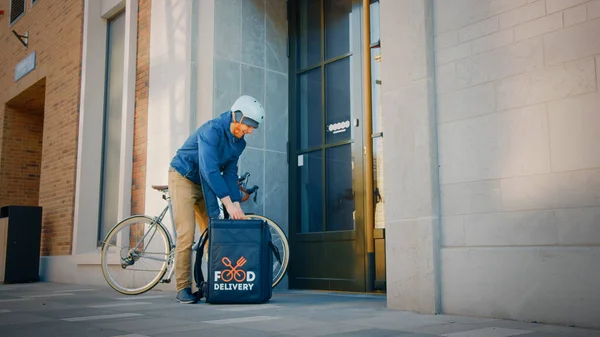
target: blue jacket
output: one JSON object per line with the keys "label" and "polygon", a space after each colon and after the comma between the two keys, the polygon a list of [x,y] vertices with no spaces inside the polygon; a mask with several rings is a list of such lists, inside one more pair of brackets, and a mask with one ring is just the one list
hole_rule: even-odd
{"label": "blue jacket", "polygon": [[196,184],[202,185],[208,213],[211,218],[217,218],[220,212],[216,198],[222,199],[227,196],[231,197],[232,202],[241,201],[241,197],[238,185],[238,160],[246,145],[244,138],[238,139],[230,132],[230,125],[232,121],[231,110],[223,113],[218,117],[207,122],[200,127],[191,135],[177,151],[170,164],[176,171]]}

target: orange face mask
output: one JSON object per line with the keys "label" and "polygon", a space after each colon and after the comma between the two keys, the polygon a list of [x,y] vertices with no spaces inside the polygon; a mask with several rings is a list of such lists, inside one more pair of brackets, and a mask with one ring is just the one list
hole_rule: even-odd
{"label": "orange face mask", "polygon": [[239,122],[236,121],[235,112],[233,115],[233,120],[235,124],[234,133],[234,134],[236,137],[240,137],[244,134],[241,130],[241,125],[243,120],[245,116],[243,114]]}

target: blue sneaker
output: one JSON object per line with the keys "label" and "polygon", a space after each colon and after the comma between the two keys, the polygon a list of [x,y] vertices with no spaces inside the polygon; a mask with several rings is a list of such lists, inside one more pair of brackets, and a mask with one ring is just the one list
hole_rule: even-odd
{"label": "blue sneaker", "polygon": [[191,293],[191,289],[192,288],[188,287],[183,289],[177,293],[176,300],[181,303],[188,304],[196,303],[198,300],[197,296]]}

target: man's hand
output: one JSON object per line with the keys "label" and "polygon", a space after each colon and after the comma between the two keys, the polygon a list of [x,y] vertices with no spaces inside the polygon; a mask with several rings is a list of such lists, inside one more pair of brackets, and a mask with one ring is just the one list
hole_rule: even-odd
{"label": "man's hand", "polygon": [[233,203],[228,195],[227,197],[223,198],[222,201],[223,205],[225,206],[230,218],[235,219],[244,219],[245,215],[239,203],[240,202]]}
{"label": "man's hand", "polygon": [[229,214],[232,219],[244,219],[245,215],[239,204],[232,204],[232,207],[227,209],[227,210]]}

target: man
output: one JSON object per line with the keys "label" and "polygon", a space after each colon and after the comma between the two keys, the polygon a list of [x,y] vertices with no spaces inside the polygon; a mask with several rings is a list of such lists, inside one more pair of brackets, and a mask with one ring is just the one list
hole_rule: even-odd
{"label": "man", "polygon": [[220,211],[217,198],[219,198],[232,219],[242,219],[245,215],[240,206],[241,197],[238,185],[238,160],[247,145],[243,137],[250,133],[264,121],[265,111],[261,104],[251,96],[243,95],[236,100],[230,110],[205,123],[188,138],[177,152],[170,164],[168,183],[173,208],[175,227],[177,234],[175,262],[175,272],[177,291],[176,299],[182,303],[195,303],[199,299],[191,292],[191,250],[194,238],[195,228],[194,224],[196,221],[201,233],[208,227],[208,217],[215,219],[219,217]]}

